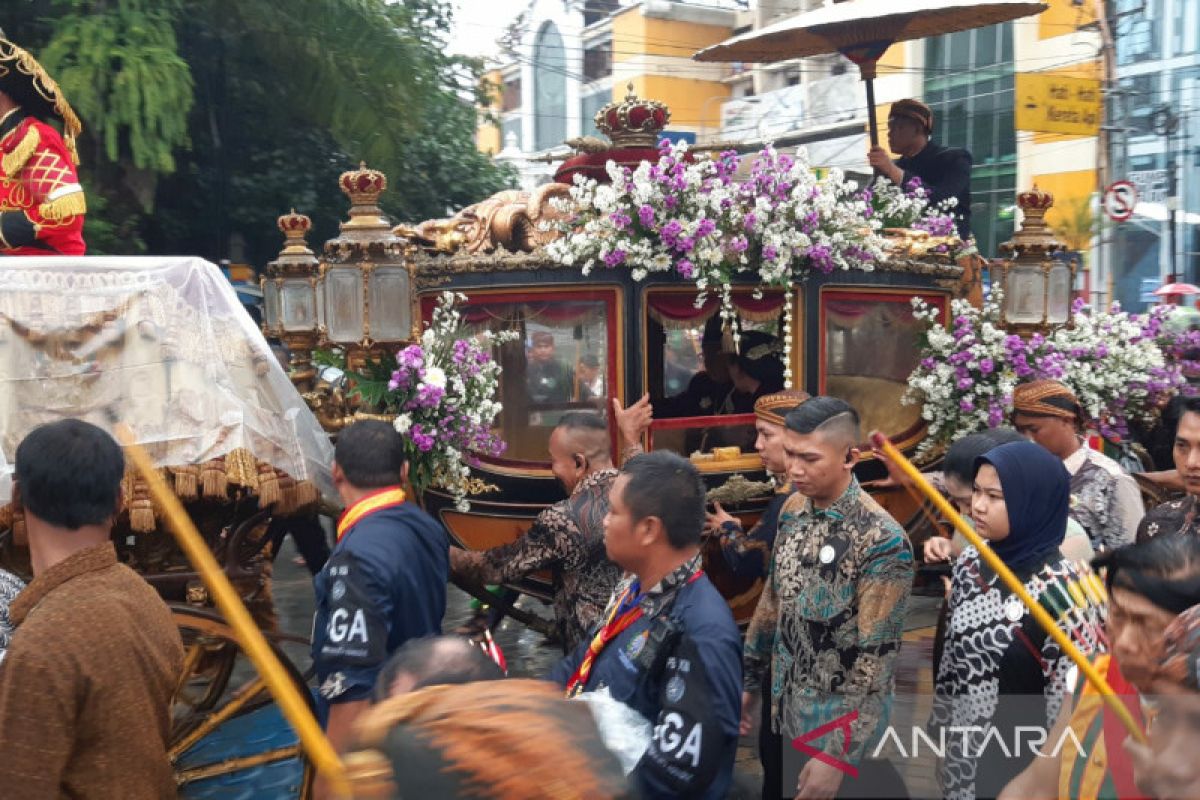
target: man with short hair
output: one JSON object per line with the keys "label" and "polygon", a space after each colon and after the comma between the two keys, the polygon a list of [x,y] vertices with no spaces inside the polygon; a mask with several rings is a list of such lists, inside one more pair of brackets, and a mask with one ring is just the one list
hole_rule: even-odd
{"label": "man with short hair", "polygon": [[535,404],[565,403],[571,401],[573,390],[573,372],[557,357],[555,341],[552,333],[548,331],[537,331],[531,334],[526,377],[526,384],[530,401]]}
{"label": "man with short hair", "polygon": [[[805,401],[787,415],[784,447],[789,477],[797,492],[783,508],[770,575],[746,637],[744,717],[748,722],[762,686],[770,686],[770,696],[763,696],[760,753],[764,768],[763,799],[851,796],[896,796],[904,782],[888,762],[866,758],[887,727],[894,685],[894,672],[914,570],[911,546],[902,527],[860,487],[852,471],[858,458],[859,418],[853,408],[838,398],[819,396]],[[825,726],[832,726],[827,734],[812,739],[808,746],[859,770],[855,779],[825,760],[801,757],[788,743]],[[769,681],[759,681],[769,668]]]}
{"label": "man with short hair", "polygon": [[464,638],[456,636],[437,636],[409,640],[393,653],[380,672],[373,695],[376,702],[433,685],[453,685],[504,678],[504,672],[479,646]]}
{"label": "man with short hair", "polygon": [[704,519],[705,486],[691,462],[665,450],[633,457],[623,467],[610,492],[609,511],[604,521],[605,545],[609,557],[628,573],[613,594],[598,631],[551,671],[549,678],[565,688],[569,696],[603,689],[654,724],[654,737],[630,776],[644,798],[691,797],[724,798],[730,786],[737,743],[741,673],[739,633],[725,601],[702,571],[699,547]]}
{"label": "man with short hair", "polygon": [[[951,198],[956,202],[951,212],[955,218],[958,236],[965,240],[970,237],[971,202],[970,189],[972,158],[970,152],[962,148],[946,147],[933,141],[934,118],[931,108],[916,99],[903,99],[892,104],[888,119],[888,149],[876,145],[870,149],[868,159],[870,165],[896,185],[906,188],[917,178],[925,190],[930,204],[936,206]],[[893,163],[888,150],[901,156]]]}
{"label": "man with short hair", "polygon": [[340,750],[349,743],[351,723],[366,707],[379,673],[388,656],[409,639],[441,634],[441,621],[445,611],[448,570],[448,543],[443,528],[404,495],[408,469],[402,437],[386,421],[358,421],[339,433],[331,476],[346,509],[337,523],[337,540],[331,556],[315,580],[316,608],[313,631],[312,654],[321,698],[329,705],[327,733],[334,746]]}
{"label": "man with short hair", "polygon": [[125,465],[120,446],[103,430],[79,420],[65,420],[37,427],[21,442],[16,454],[14,495],[23,506],[34,578],[12,604],[11,615],[17,629],[0,672],[0,794],[6,800],[61,797],[147,800],[176,797],[176,784],[166,753],[171,724],[170,703],[183,667],[184,649],[169,609],[152,588],[132,570],[118,562],[110,537],[114,519],[121,511],[121,486]]}
{"label": "man with short hair", "polygon": [[[603,522],[609,507],[609,492],[618,472],[613,466],[608,428],[602,417],[592,412],[568,412],[551,433],[549,448],[552,473],[569,495],[541,512],[527,531],[513,543],[483,551],[450,550],[451,570],[454,575],[483,584],[510,583],[540,570],[549,569],[553,578],[555,624],[565,653],[575,648],[595,625],[621,575],[621,569],[608,558],[604,545]],[[646,396],[627,410],[614,401],[618,424],[627,446],[636,446],[650,420],[651,407]]]}
{"label": "man with short hair", "polygon": [[1183,400],[1181,412],[1175,430],[1173,452],[1174,464],[1186,493],[1185,497],[1160,504],[1145,515],[1138,528],[1137,537],[1138,542],[1159,535],[1177,533],[1181,534],[1200,535],[1200,524],[1197,520],[1197,497],[1200,493],[1200,398],[1190,397]]}

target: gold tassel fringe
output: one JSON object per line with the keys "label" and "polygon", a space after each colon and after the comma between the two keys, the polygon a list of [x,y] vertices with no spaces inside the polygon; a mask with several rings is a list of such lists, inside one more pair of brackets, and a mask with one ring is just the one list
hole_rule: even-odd
{"label": "gold tassel fringe", "polygon": [[309,512],[315,509],[319,501],[319,494],[315,485],[311,481],[303,480],[296,483],[296,500],[297,512]]}
{"label": "gold tassel fringe", "polygon": [[226,465],[224,459],[214,459],[205,463],[200,470],[200,480],[203,497],[210,499],[223,499],[227,496],[228,484]]}
{"label": "gold tassel fringe", "polygon": [[280,490],[280,502],[275,511],[282,516],[288,516],[295,513],[297,506],[296,484],[294,479],[289,476],[285,473],[277,471],[277,480]]}
{"label": "gold tassel fringe", "polygon": [[260,463],[258,477],[259,491],[259,508],[274,507],[281,502],[282,498],[279,483],[274,468],[265,463]]}
{"label": "gold tassel fringe", "polygon": [[80,187],[79,191],[73,191],[40,205],[38,210],[43,219],[50,221],[60,221],[86,214],[86,203],[84,191]]}
{"label": "gold tassel fringe", "polygon": [[235,486],[240,486],[254,490],[258,488],[258,480],[259,468],[254,455],[244,448],[239,448],[227,453],[224,459],[226,475],[229,483]]}
{"label": "gold tassel fringe", "polygon": [[134,500],[130,506],[130,525],[132,530],[137,533],[150,533],[156,529],[156,521],[152,503],[149,498]]}
{"label": "gold tassel fringe", "polygon": [[40,142],[40,136],[36,127],[31,124],[25,135],[15,148],[0,159],[0,166],[6,178],[13,179],[35,152]]}
{"label": "gold tassel fringe", "polygon": [[197,500],[199,496],[199,469],[193,465],[170,469],[174,476],[174,491],[178,498],[185,503]]}

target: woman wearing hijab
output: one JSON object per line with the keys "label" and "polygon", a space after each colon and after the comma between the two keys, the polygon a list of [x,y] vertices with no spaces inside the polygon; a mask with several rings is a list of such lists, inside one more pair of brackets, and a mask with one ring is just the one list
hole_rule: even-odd
{"label": "woman wearing hijab", "polygon": [[[1019,738],[1018,726],[1047,731],[1056,719],[1071,661],[1034,620],[1020,599],[1009,591],[972,545],[961,552],[953,568],[949,618],[942,658],[936,674],[932,727],[944,734],[946,746],[939,777],[945,798],[995,797],[1032,757],[1036,737]],[[1015,442],[996,447],[977,459],[970,514],[976,531],[1077,644],[1090,653],[1099,646],[1100,611],[1079,588],[1080,576],[1060,549],[1066,531],[1070,498],[1070,478],[1061,460],[1032,442]]]}

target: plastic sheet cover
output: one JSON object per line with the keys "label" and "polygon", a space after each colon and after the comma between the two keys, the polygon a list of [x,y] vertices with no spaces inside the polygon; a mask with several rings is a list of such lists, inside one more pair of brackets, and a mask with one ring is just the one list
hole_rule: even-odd
{"label": "plastic sheet cover", "polygon": [[333,447],[216,264],[192,257],[0,257],[0,504],[11,500],[13,463],[18,443],[37,425],[67,418],[80,418],[112,432],[109,410],[129,425],[160,467],[199,464],[241,447],[298,480],[310,479],[327,499],[335,499],[330,473]]}

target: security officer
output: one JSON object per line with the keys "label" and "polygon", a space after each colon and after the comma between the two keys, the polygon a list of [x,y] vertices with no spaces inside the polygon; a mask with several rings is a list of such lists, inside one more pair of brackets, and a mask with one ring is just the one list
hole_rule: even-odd
{"label": "security officer", "polygon": [[331,742],[341,751],[349,744],[352,721],[367,707],[376,678],[388,656],[409,639],[440,634],[445,609],[448,574],[448,540],[442,528],[406,496],[401,486],[407,479],[408,466],[401,437],[390,424],[380,421],[360,421],[346,428],[338,437],[332,474],[335,485],[346,507],[337,525],[337,541],[330,558],[315,580],[316,609],[313,633],[312,654],[321,697],[329,706],[327,730]]}
{"label": "security officer", "polygon": [[605,519],[605,546],[610,558],[629,573],[615,591],[597,630],[549,674],[570,695],[607,688],[612,696],[653,723],[653,738],[631,776],[643,798],[724,798],[730,788],[739,729],[741,664],[739,633],[725,601],[701,570],[699,543],[704,520],[704,486],[691,462],[665,450],[636,456],[624,465],[611,490],[609,512]]}

